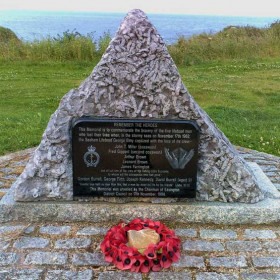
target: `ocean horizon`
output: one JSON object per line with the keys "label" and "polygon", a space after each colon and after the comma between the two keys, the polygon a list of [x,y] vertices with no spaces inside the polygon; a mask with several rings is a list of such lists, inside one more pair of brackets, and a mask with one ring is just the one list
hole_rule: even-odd
{"label": "ocean horizon", "polygon": [[[58,35],[62,35],[64,31],[76,31],[84,35],[93,34],[94,40],[108,32],[113,36],[117,30],[126,13],[85,12],[41,11],[30,11],[2,10],[0,13],[0,26],[8,28],[15,32],[18,37],[26,41],[39,40],[49,36],[53,37]],[[230,16],[200,15],[157,14],[146,13],[148,17],[161,35],[167,44],[175,43],[180,36],[188,37],[205,32],[208,33],[216,33],[228,26],[252,26],[262,28],[267,27],[280,18],[274,17]]]}

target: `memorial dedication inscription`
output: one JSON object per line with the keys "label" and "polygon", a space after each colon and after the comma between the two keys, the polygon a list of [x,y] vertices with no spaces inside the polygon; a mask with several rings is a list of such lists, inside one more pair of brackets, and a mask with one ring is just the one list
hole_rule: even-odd
{"label": "memorial dedication inscription", "polygon": [[197,176],[198,130],[196,123],[188,121],[158,120],[133,120],[82,118],[74,122],[72,128],[72,151],[74,196],[117,197],[195,197]]}

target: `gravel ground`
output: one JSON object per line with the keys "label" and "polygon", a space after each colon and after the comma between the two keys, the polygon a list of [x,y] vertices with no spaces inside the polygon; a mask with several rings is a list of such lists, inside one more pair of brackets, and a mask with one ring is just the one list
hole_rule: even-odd
{"label": "gravel ground", "polygon": [[[18,223],[0,224],[0,280],[28,280],[88,280],[97,279],[102,280],[117,279],[169,280],[167,279],[182,280],[269,280],[280,279],[280,228],[279,224],[261,225],[224,226],[201,224],[180,224],[175,221],[166,225],[176,230],[182,241],[181,252],[181,259],[168,270],[157,273],[143,274],[132,274],[128,272],[119,271],[114,267],[104,261],[99,246],[107,230],[120,221],[116,220],[114,224],[106,223],[95,224],[91,223],[24,224]],[[0,196],[4,195],[22,171],[34,149],[30,149],[0,158]],[[280,190],[280,158],[240,147],[235,147],[246,161],[256,162],[276,187]]]}

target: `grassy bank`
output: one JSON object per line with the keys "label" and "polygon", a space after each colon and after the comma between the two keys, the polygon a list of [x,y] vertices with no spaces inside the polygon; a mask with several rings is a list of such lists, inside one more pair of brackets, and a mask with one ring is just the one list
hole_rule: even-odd
{"label": "grassy bank", "polygon": [[177,65],[186,66],[200,63],[205,61],[224,60],[258,58],[280,57],[280,21],[276,21],[267,28],[257,28],[248,26],[240,27],[230,26],[215,34],[207,34],[205,33],[189,38],[180,37],[175,45],[169,46],[169,51]]}
{"label": "grassy bank", "polygon": [[[177,65],[186,66],[202,63],[206,61],[237,59],[259,58],[280,57],[280,21],[277,21],[266,28],[257,28],[248,26],[244,27],[240,27],[230,26],[215,34],[207,34],[205,33],[187,38],[181,36],[175,44],[168,47],[171,55]],[[110,40],[110,35],[106,34],[99,38],[94,38],[92,33],[84,36],[75,31],[71,32],[67,31],[60,35],[44,38],[30,42],[20,41],[11,30],[0,28],[0,60],[5,60],[14,61],[18,60],[41,61],[90,61],[100,58],[104,51],[107,47]]]}
{"label": "grassy bank", "polygon": [[[35,40],[31,42],[27,41],[22,41],[14,37],[16,35],[11,32],[9,37],[6,32],[5,40],[1,40],[1,28],[0,30],[0,60],[5,61],[17,61],[21,60],[36,61],[87,61],[89,62],[94,60],[100,58],[106,49],[111,39],[110,35],[106,33],[97,40],[94,39],[93,34],[88,34],[87,36],[83,36],[79,33],[75,31],[71,32],[67,31],[60,35],[53,37],[42,38],[42,40]],[[4,33],[3,29],[2,33]]]}
{"label": "grassy bank", "polygon": [[[280,66],[280,57],[267,59],[249,59],[225,61],[206,61],[191,67],[179,67],[183,81],[200,106],[212,117],[219,127],[229,138],[234,144],[274,154],[280,156],[280,78],[279,74]],[[98,60],[94,58],[94,62],[68,61],[63,62],[55,61],[6,61],[0,63],[0,155],[10,152],[34,146],[39,143],[50,116],[56,109],[62,96],[72,88],[77,87],[90,73]]]}

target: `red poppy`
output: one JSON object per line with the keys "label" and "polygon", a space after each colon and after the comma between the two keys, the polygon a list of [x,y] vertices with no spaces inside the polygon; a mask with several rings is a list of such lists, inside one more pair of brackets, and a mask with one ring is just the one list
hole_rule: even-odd
{"label": "red poppy", "polygon": [[179,247],[175,244],[174,246],[173,242],[169,242],[171,243],[167,243],[166,246],[167,250],[168,258],[172,260],[172,262],[177,262],[179,260],[180,256]]}
{"label": "red poppy", "polygon": [[167,256],[166,254],[162,254],[160,259],[160,263],[161,267],[165,268],[169,268],[171,266],[172,262]]}
{"label": "red poppy", "polygon": [[[130,270],[136,272],[146,273],[150,271],[159,271],[163,268],[169,268],[173,262],[177,262],[180,256],[179,248],[180,244],[180,239],[175,235],[174,231],[166,227],[165,225],[158,221],[154,221],[147,219],[143,220],[139,219],[135,219],[127,224],[123,223],[123,222],[118,225],[111,228],[107,233],[104,239],[101,243],[101,249],[105,256],[105,260],[114,264],[118,268],[122,270]],[[154,229],[160,236],[160,242],[157,244],[150,244],[145,251],[140,253],[136,248],[127,246],[127,230],[141,230],[143,229]]]}
{"label": "red poppy", "polygon": [[135,262],[132,264],[131,271],[138,272],[140,272],[138,271],[142,268],[141,267],[145,260],[143,256],[140,253],[136,255],[135,258]]}
{"label": "red poppy", "polygon": [[153,261],[148,259],[145,259],[143,263],[144,264],[142,264],[140,269],[142,273],[146,273],[149,272],[153,264]]}
{"label": "red poppy", "polygon": [[145,250],[143,254],[145,255],[147,259],[152,260],[157,258],[156,249],[157,249],[157,245],[155,244],[150,244],[146,250]]}
{"label": "red poppy", "polygon": [[105,261],[109,262],[113,262],[113,261],[116,257],[118,253],[117,250],[111,250],[105,257]]}
{"label": "red poppy", "polygon": [[155,258],[153,261],[152,271],[156,271],[154,272],[159,271],[160,271],[162,267],[161,266],[159,257],[158,255],[156,260]]}

